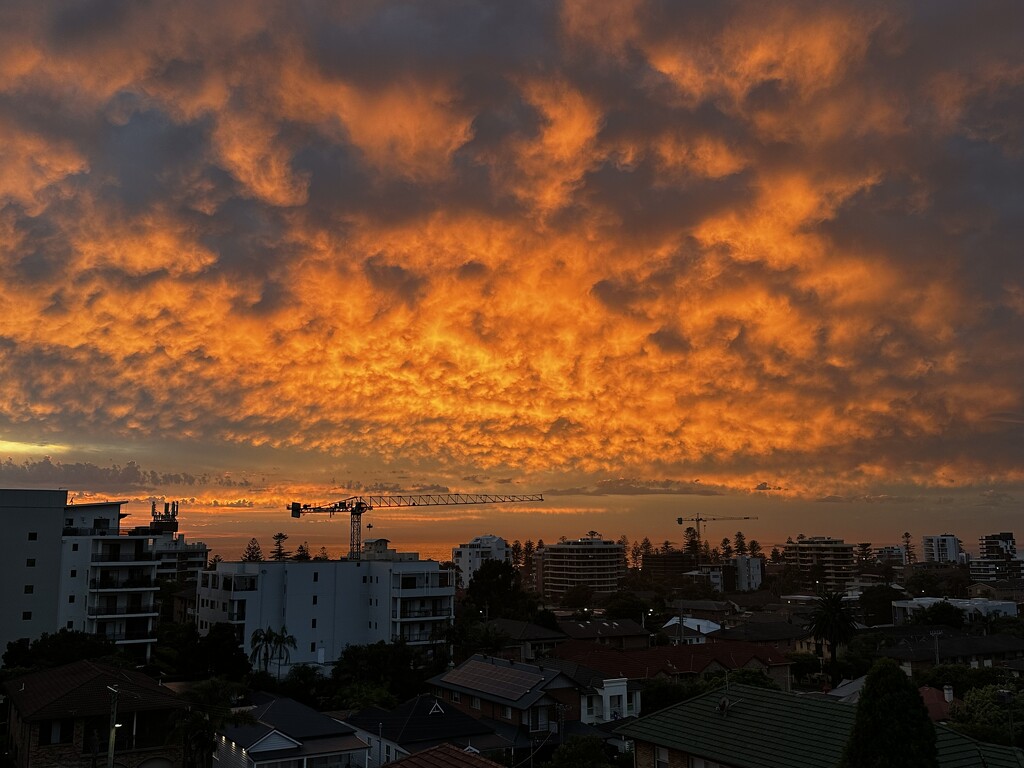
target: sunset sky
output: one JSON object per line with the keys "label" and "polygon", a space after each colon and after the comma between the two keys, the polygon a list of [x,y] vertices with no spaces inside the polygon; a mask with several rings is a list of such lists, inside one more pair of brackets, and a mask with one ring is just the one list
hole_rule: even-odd
{"label": "sunset sky", "polygon": [[[0,14],[0,487],[67,487],[82,498],[124,498],[140,523],[152,499],[181,499],[183,529],[233,559],[250,536],[282,531],[339,555],[348,547],[345,522],[287,516],[287,501],[324,502],[368,492],[545,493],[543,505],[373,512],[374,531],[402,549],[444,547],[486,532],[523,540],[587,533],[680,541],[679,515],[758,516],[739,527],[768,544],[800,532],[889,545],[902,534],[956,533],[973,549],[979,534],[1020,528],[1024,482],[1024,5],[1018,2],[663,2],[518,0],[402,2],[57,2],[6,0]],[[711,540],[736,532],[735,521],[709,525]]]}

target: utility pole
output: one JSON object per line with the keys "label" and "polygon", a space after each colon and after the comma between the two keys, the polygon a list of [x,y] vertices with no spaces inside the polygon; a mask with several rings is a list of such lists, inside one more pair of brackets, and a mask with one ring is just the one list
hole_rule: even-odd
{"label": "utility pole", "polygon": [[109,729],[108,749],[107,758],[107,768],[113,768],[114,764],[114,758],[117,722],[117,708],[119,691],[117,685],[106,687],[111,693],[111,709]]}

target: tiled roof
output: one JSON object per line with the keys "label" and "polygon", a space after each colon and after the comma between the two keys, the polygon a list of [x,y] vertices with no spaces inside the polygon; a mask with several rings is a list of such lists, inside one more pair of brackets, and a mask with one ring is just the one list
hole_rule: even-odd
{"label": "tiled roof", "polygon": [[[1009,653],[1013,654],[1024,653],[1024,639],[1004,634],[978,636],[960,636],[948,637],[944,635],[938,637],[938,650],[940,658],[961,657],[981,655]],[[879,651],[880,655],[904,661],[933,661],[936,654],[934,638],[929,638],[929,642],[883,649]]]}
{"label": "tiled roof", "polygon": [[595,643],[571,641],[558,646],[549,653],[554,657],[583,663],[608,678],[624,677],[635,680],[649,679],[661,675],[676,676],[684,674],[700,674],[710,666],[738,669],[746,667],[756,660],[765,665],[780,665],[789,663],[785,656],[773,649],[746,643],[730,642],[675,646],[658,646],[640,649],[614,649]]}
{"label": "tiled roof", "polygon": [[125,712],[166,709],[183,709],[188,705],[170,690],[143,674],[93,661],[80,661],[74,663],[25,675],[6,682],[5,687],[13,705],[24,720],[36,720],[71,716],[82,717],[110,714],[111,694],[107,686],[118,686],[118,711]]}
{"label": "tiled roof", "polygon": [[725,640],[735,640],[747,642],[771,642],[800,639],[809,636],[810,632],[807,627],[785,621],[768,622],[758,621],[739,625],[733,628],[723,629],[709,633],[709,637]]}
{"label": "tiled roof", "polygon": [[608,620],[604,619],[588,620],[581,620],[570,619],[566,620],[559,620],[558,624],[563,633],[571,638],[580,639],[602,637],[620,637],[649,636],[650,632],[631,619],[624,619]]}
{"label": "tiled roof", "polygon": [[404,768],[500,768],[500,764],[472,752],[467,752],[449,744],[441,744],[427,750],[396,760],[389,765]]}
{"label": "tiled roof", "polygon": [[223,729],[224,735],[238,745],[249,748],[273,731],[277,731],[301,743],[311,740],[351,736],[354,732],[353,728],[292,699],[277,697],[260,692],[254,696],[256,706],[247,712],[256,722],[237,726],[230,726]]}
{"label": "tiled roof", "polygon": [[405,702],[390,711],[375,707],[354,713],[347,718],[347,723],[366,732],[380,735],[410,751],[414,751],[418,744],[432,745],[441,742],[479,740],[493,735],[493,731],[479,720],[461,711],[456,707],[429,694],[423,694]]}
{"label": "tiled roof", "polygon": [[[839,763],[856,716],[856,707],[848,704],[742,685],[735,685],[704,694],[621,727],[617,732],[625,737],[654,744],[739,768],[832,768]],[[980,765],[1002,768],[1024,768],[1024,753],[1011,748],[979,743],[942,726],[936,726],[940,768],[975,768]]]}
{"label": "tiled roof", "polygon": [[565,636],[563,632],[527,622],[509,619],[495,619],[488,622],[487,626],[507,636],[513,641],[562,640]]}
{"label": "tiled roof", "polygon": [[549,685],[562,673],[558,670],[543,666],[543,662],[528,664],[477,654],[455,668],[430,679],[429,684],[521,709],[531,706],[543,698]]}

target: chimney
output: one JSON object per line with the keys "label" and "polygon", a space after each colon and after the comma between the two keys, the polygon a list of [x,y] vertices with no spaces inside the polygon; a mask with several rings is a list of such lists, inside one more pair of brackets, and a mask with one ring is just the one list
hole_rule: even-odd
{"label": "chimney", "polygon": [[952,702],[954,697],[953,692],[953,686],[946,684],[943,688],[944,699],[948,703]]}

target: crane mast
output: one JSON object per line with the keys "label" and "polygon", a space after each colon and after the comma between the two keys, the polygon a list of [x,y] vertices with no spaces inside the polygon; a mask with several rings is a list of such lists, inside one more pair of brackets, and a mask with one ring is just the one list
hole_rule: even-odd
{"label": "crane mast", "polygon": [[300,518],[302,514],[317,513],[325,513],[332,517],[338,512],[347,512],[350,516],[350,544],[349,559],[357,560],[361,559],[361,515],[375,508],[427,506],[491,504],[496,503],[543,502],[543,494],[511,495],[499,495],[450,493],[444,494],[384,495],[376,496],[354,496],[324,505],[315,505],[292,502],[288,507],[293,518]]}

